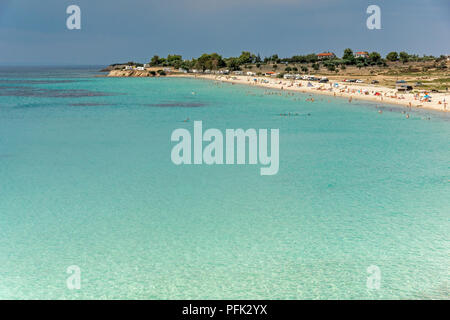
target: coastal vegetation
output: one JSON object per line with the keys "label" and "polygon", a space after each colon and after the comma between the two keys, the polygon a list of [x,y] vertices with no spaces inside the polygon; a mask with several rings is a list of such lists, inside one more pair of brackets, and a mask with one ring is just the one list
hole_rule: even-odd
{"label": "coastal vegetation", "polygon": [[389,62],[395,62],[399,61],[403,63],[412,62],[428,62],[432,61],[439,62],[444,60],[448,57],[442,55],[438,57],[424,55],[420,56],[415,54],[409,54],[403,51],[399,52],[390,52],[383,58],[379,52],[371,52],[364,55],[355,55],[351,48],[345,49],[341,58],[334,56],[332,58],[320,59],[316,53],[312,53],[304,55],[295,55],[291,57],[281,58],[276,54],[263,58],[258,54],[254,54],[248,51],[243,51],[240,56],[224,58],[217,53],[203,54],[199,57],[188,60],[184,60],[181,55],[168,55],[167,58],[161,58],[156,55],[152,57],[148,65],[152,66],[182,68],[188,70],[192,69],[207,70],[217,70],[225,67],[232,71],[255,68],[258,69],[265,65],[270,65],[276,69],[278,64],[283,64],[290,67],[289,71],[296,71],[297,67],[291,67],[298,64],[303,66],[310,65],[313,69],[319,70],[322,66],[332,71],[347,66],[357,66],[362,68],[373,66],[380,66],[387,67]]}
{"label": "coastal vegetation", "polygon": [[381,85],[395,86],[395,81],[401,78],[406,78],[410,81],[420,81],[425,88],[440,90],[446,90],[448,85],[445,79],[449,79],[449,57],[444,55],[439,56],[410,54],[404,51],[392,51],[383,56],[376,51],[370,52],[361,51],[356,53],[350,48],[346,48],[340,57],[331,52],[327,52],[318,54],[312,53],[281,58],[277,53],[266,57],[244,50],[239,56],[225,57],[217,53],[205,53],[196,58],[188,59],[183,59],[182,55],[176,54],[169,54],[166,58],[155,55],[146,63],[132,62],[111,64],[105,71],[118,70],[139,70],[146,69],[148,76],[163,76],[170,72],[197,72],[208,73],[223,72],[262,75],[272,72],[274,76],[282,78],[285,74],[312,73],[324,76],[333,76],[336,80],[357,77],[369,81],[377,80]]}

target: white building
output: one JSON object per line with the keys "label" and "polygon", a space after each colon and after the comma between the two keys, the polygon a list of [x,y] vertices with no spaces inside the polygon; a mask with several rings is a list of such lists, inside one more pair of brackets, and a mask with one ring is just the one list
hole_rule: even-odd
{"label": "white building", "polygon": [[360,52],[356,52],[354,56],[355,56],[355,58],[361,57],[364,58],[368,58],[369,56],[368,52],[364,52],[362,51]]}

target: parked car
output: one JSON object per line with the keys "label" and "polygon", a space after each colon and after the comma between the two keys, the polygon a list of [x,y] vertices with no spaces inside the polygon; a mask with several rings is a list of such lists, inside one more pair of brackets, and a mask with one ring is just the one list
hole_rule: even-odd
{"label": "parked car", "polygon": [[413,90],[413,87],[410,85],[402,84],[400,84],[396,86],[396,89],[399,91],[409,91]]}
{"label": "parked car", "polygon": [[371,84],[377,84],[380,82],[377,80],[372,80]]}
{"label": "parked car", "polygon": [[354,82],[358,83],[364,83],[364,81],[359,79]]}

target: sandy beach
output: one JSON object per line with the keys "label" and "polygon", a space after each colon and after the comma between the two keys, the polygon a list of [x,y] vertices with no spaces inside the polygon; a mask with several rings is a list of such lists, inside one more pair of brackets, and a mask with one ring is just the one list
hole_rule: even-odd
{"label": "sandy beach", "polygon": [[[354,99],[373,101],[383,104],[394,104],[404,106],[410,108],[421,108],[435,110],[443,112],[449,112],[450,108],[449,104],[450,100],[450,93],[430,93],[426,92],[416,93],[399,93],[396,89],[374,85],[355,83],[340,82],[331,80],[327,83],[321,83],[304,80],[290,80],[275,78],[256,76],[247,76],[229,75],[231,76],[200,74],[196,75],[188,74],[169,75],[172,77],[186,77],[203,79],[262,87],[266,88],[315,94],[322,94],[331,96],[348,98],[350,103]],[[429,98],[424,98],[428,94]]]}

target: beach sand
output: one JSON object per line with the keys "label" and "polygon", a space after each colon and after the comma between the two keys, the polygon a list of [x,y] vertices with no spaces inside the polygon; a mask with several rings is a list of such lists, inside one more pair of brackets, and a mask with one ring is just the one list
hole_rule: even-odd
{"label": "beach sand", "polygon": [[[196,75],[188,74],[169,75],[172,77],[185,77],[202,79],[263,87],[265,88],[300,92],[314,94],[322,94],[331,96],[348,98],[350,103],[354,99],[373,101],[381,104],[394,104],[412,108],[419,108],[430,109],[445,112],[449,112],[450,108],[450,93],[427,93],[432,97],[427,100],[422,99],[426,93],[398,93],[396,89],[380,86],[356,83],[351,83],[335,81],[331,80],[327,83],[321,83],[304,80],[290,80],[275,78],[252,76],[244,76],[230,75],[232,76],[200,74]],[[308,82],[312,85],[308,87]]]}

